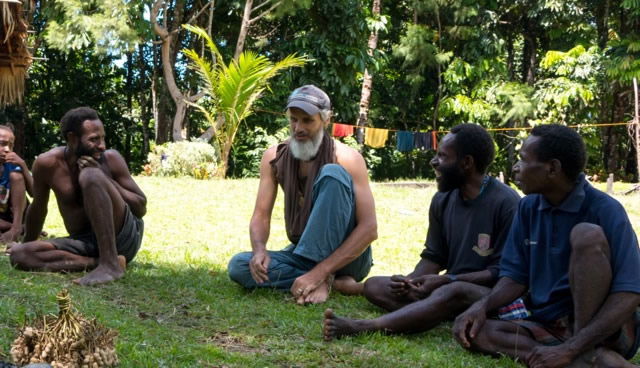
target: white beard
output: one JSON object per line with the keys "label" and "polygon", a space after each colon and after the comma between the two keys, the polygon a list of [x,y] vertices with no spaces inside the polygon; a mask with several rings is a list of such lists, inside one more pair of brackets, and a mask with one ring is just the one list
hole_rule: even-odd
{"label": "white beard", "polygon": [[295,158],[304,161],[308,161],[315,157],[320,147],[324,135],[324,131],[320,130],[312,139],[304,142],[300,142],[295,139],[292,134],[289,143],[289,148],[291,152]]}

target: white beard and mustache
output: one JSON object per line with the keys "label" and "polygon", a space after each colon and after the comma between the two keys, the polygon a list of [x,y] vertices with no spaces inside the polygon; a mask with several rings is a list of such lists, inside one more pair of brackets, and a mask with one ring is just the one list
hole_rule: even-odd
{"label": "white beard and mustache", "polygon": [[318,133],[309,140],[302,142],[296,140],[293,133],[291,133],[289,144],[289,148],[291,152],[295,158],[304,161],[308,161],[315,157],[319,149],[322,142],[324,135],[324,131],[319,129]]}

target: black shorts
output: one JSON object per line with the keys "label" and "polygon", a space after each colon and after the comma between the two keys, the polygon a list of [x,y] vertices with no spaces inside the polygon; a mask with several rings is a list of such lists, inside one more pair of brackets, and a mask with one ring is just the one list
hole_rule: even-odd
{"label": "black shorts", "polygon": [[[118,255],[122,255],[126,258],[127,263],[131,262],[137,253],[140,247],[143,235],[144,223],[142,219],[135,217],[127,205],[125,209],[125,217],[121,231],[116,237],[116,246]],[[89,232],[87,233],[77,234],[62,238],[48,239],[44,241],[51,243],[58,249],[82,256],[95,258],[99,257],[99,250],[95,233]]]}

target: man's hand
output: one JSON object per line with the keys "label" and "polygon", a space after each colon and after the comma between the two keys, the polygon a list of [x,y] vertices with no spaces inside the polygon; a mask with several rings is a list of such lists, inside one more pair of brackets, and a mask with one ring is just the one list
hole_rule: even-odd
{"label": "man's hand", "polygon": [[566,367],[574,360],[575,356],[564,344],[554,346],[535,346],[526,360],[528,367],[535,368],[547,368]]}
{"label": "man's hand", "polygon": [[308,295],[317,289],[321,285],[326,282],[329,276],[316,268],[315,268],[303,275],[298,277],[294,282],[290,290],[291,293],[296,299],[299,304],[304,304],[304,301]]}
{"label": "man's hand", "polygon": [[392,294],[398,297],[406,296],[412,288],[409,285],[409,280],[406,276],[400,275],[392,275],[390,279],[389,287]]}
{"label": "man's hand", "polygon": [[261,284],[265,282],[269,281],[268,274],[268,268],[270,261],[270,257],[267,251],[260,251],[258,252],[254,252],[252,257],[249,263],[250,272],[252,277],[256,283]]}
{"label": "man's hand", "polygon": [[471,348],[471,341],[476,337],[478,332],[486,321],[486,311],[481,299],[481,301],[475,303],[466,311],[458,316],[455,320],[452,332],[457,341],[465,348]]}
{"label": "man's hand", "polygon": [[411,297],[415,300],[419,300],[423,299],[427,297],[436,289],[448,283],[449,283],[449,279],[445,276],[434,274],[430,274],[428,275],[424,275],[408,280],[409,287],[411,288],[410,293]]}
{"label": "man's hand", "polygon": [[14,152],[7,152],[5,155],[5,162],[13,164],[22,168],[26,168],[26,164],[24,160],[17,154]]}
{"label": "man's hand", "polygon": [[79,169],[81,170],[87,167],[92,167],[96,168],[100,167],[100,165],[95,158],[85,155],[78,158],[77,163]]}
{"label": "man's hand", "polygon": [[0,244],[7,244],[12,242],[16,242],[19,238],[21,234],[22,230],[21,228],[17,229],[12,227],[7,231],[0,236]]}

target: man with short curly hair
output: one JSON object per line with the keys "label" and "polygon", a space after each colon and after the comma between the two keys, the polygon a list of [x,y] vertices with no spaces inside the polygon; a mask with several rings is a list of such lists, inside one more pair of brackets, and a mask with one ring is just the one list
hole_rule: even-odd
{"label": "man with short curly hair", "polygon": [[[626,367],[635,366],[625,360],[634,357],[640,343],[640,255],[636,236],[624,208],[614,199],[589,185],[582,172],[586,161],[584,142],[577,132],[565,126],[554,124],[535,127],[521,147],[519,160],[513,167],[516,182],[526,195],[521,201],[507,240],[500,265],[500,278],[493,290],[457,318],[454,327],[454,336],[466,348],[494,355],[505,354],[514,357],[531,367],[563,367],[567,366]],[[511,320],[488,319],[499,307],[521,296],[532,315],[524,318]]]}
{"label": "man with short curly hair", "polygon": [[451,319],[489,292],[497,277],[501,250],[519,198],[514,190],[485,174],[494,156],[494,143],[486,130],[476,124],[461,124],[453,128],[441,141],[436,155],[431,162],[436,172],[438,191],[432,199],[429,211],[429,227],[424,251],[414,271],[407,276],[373,277],[365,281],[363,293],[369,301],[392,313],[370,320],[355,320],[338,317],[329,309],[325,311],[324,336],[326,340],[371,331],[380,331],[394,333],[421,332],[434,327],[444,320]]}

